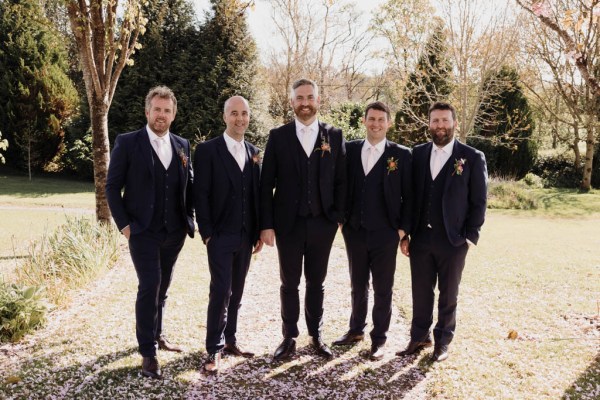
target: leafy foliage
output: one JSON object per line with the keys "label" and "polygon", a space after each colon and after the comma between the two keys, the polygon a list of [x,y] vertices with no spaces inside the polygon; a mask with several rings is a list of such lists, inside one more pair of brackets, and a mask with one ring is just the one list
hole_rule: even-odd
{"label": "leafy foliage", "polygon": [[539,205],[539,199],[529,190],[529,186],[524,182],[520,181],[514,181],[495,178],[490,181],[488,191],[488,208],[495,209],[513,209],[526,210],[537,209]]}
{"label": "leafy foliage", "polygon": [[30,161],[33,169],[41,169],[60,151],[65,125],[74,111],[77,103],[77,94],[73,85],[66,73],[68,67],[64,45],[60,35],[45,16],[39,2],[34,0],[4,0],[0,4],[0,90],[6,98],[0,105],[0,127],[11,145],[6,154],[8,161],[15,166],[22,167]]}
{"label": "leafy foliage", "polygon": [[535,164],[532,170],[533,173],[541,177],[545,188],[546,187],[567,188],[576,188],[580,186],[581,178],[580,166],[576,168],[573,155],[567,154],[555,154],[552,155],[540,157]]}
{"label": "leafy foliage", "polygon": [[490,93],[489,98],[482,99],[475,127],[475,135],[468,137],[468,143],[481,150],[485,153],[489,171],[494,175],[521,178],[531,170],[536,159],[538,146],[532,136],[534,129],[534,123],[530,106],[519,80],[519,75],[514,68],[503,66],[498,72],[490,76],[485,80],[483,93]]}
{"label": "leafy foliage", "polygon": [[338,128],[342,129],[345,140],[361,139],[365,137],[365,130],[362,121],[365,106],[360,103],[355,103],[349,102],[347,103],[342,103],[332,108],[326,115],[320,116],[320,120],[329,123]]}
{"label": "leafy foliage", "polygon": [[8,284],[0,281],[0,342],[7,341],[15,342],[19,340],[27,333],[43,325],[48,307],[43,296],[44,292],[42,288],[34,286],[23,286],[16,284]]}

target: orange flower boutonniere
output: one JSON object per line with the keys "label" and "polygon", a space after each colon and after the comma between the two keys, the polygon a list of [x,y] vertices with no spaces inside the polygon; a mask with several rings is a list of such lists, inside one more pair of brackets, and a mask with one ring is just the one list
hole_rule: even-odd
{"label": "orange flower boutonniere", "polygon": [[389,176],[390,172],[396,171],[398,168],[398,160],[393,157],[391,157],[387,159],[387,173]]}
{"label": "orange flower boutonniere", "polygon": [[184,168],[187,168],[188,160],[188,158],[183,149],[183,148],[180,147],[177,153],[181,160],[182,164]]}
{"label": "orange flower boutonniere", "polygon": [[331,153],[331,147],[328,141],[327,136],[323,135],[322,138],[322,142],[319,148],[315,149],[315,152],[320,151],[321,151],[321,157],[323,157],[325,153],[326,152]]}
{"label": "orange flower boutonniere", "polygon": [[454,167],[454,171],[452,174],[452,176],[456,174],[457,175],[462,175],[464,168],[465,163],[466,165],[467,160],[463,158],[459,159],[455,159]]}
{"label": "orange flower boutonniere", "polygon": [[260,151],[255,154],[252,155],[252,159],[253,163],[259,165],[259,167],[262,163],[262,156]]}

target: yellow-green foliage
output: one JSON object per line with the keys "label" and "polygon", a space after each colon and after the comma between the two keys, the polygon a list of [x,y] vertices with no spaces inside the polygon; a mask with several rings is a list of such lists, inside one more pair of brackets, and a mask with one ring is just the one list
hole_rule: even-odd
{"label": "yellow-green foliage", "polygon": [[501,179],[494,179],[490,180],[488,190],[488,208],[497,209],[517,209],[526,210],[537,209],[539,205],[539,201],[538,197],[529,187],[526,183],[519,181],[499,180]]}
{"label": "yellow-green foliage", "polygon": [[35,286],[23,286],[15,284],[7,284],[0,281],[0,342],[9,341],[15,342],[22,338],[26,333],[42,325],[45,320],[45,315],[48,308],[43,295],[43,289]]}
{"label": "yellow-green foliage", "polygon": [[110,268],[116,261],[118,257],[118,233],[113,227],[100,225],[84,217],[78,218],[67,218],[67,223],[60,226],[51,234],[32,244],[29,250],[29,257],[15,272],[18,281],[31,285],[46,285],[48,297],[53,303],[59,304],[64,301],[68,290],[82,286],[94,279],[100,271]]}

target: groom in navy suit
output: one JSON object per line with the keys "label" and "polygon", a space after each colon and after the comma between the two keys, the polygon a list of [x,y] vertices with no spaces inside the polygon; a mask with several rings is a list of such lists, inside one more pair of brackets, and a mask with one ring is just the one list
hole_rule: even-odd
{"label": "groom in navy suit", "polygon": [[312,339],[312,344],[317,353],[331,359],[332,353],[321,337],[323,310],[324,284],[331,247],[339,225],[343,220],[344,204],[346,193],[345,145],[341,130],[319,121],[317,115],[320,99],[316,82],[301,78],[292,85],[291,102],[296,117],[294,121],[272,130],[269,135],[264,157],[260,189],[261,240],[270,247],[276,242],[279,259],[281,285],[280,290],[283,341],[274,352],[274,360],[287,359],[295,353],[300,306],[299,287],[303,271],[306,280],[305,313],[308,332]]}
{"label": "groom in navy suit", "polygon": [[438,320],[433,331],[435,346],[431,359],[435,361],[444,361],[448,356],[448,347],[454,336],[459,286],[469,246],[476,246],[485,217],[487,197],[487,170],[485,158],[483,153],[454,139],[454,132],[457,122],[455,109],[448,103],[436,102],[429,109],[429,131],[433,141],[413,148],[414,217],[410,240],[402,243],[402,253],[409,253],[411,269],[413,304],[413,316],[410,334],[411,339],[406,349],[396,354],[404,356],[412,354],[432,345],[430,330],[432,324],[435,295],[434,290],[437,282],[439,292],[438,307]]}
{"label": "groom in navy suit", "polygon": [[197,178],[194,187],[194,201],[199,232],[207,248],[209,268],[211,277],[206,330],[206,348],[208,355],[203,367],[206,372],[217,372],[220,366],[221,352],[243,357],[252,357],[253,353],[242,350],[237,343],[236,337],[238,313],[252,254],[257,253],[262,249],[262,243],[259,239],[258,222],[260,161],[258,148],[243,139],[250,120],[250,110],[247,100],[240,96],[234,96],[225,101],[223,118],[226,124],[226,129],[223,135],[198,145],[194,155],[194,170]]}
{"label": "groom in navy suit", "polygon": [[348,257],[352,291],[352,310],[348,332],[334,342],[333,345],[349,345],[363,340],[368,306],[369,282],[371,274],[374,293],[374,304],[372,312],[373,328],[370,333],[371,339],[370,360],[381,360],[384,356],[384,347],[391,318],[393,287],[398,246],[402,239],[406,240],[410,231],[412,206],[412,189],[411,156],[410,150],[386,139],[386,134],[392,123],[389,108],[383,102],[374,102],[367,105],[363,121],[367,132],[366,139],[346,143],[348,180],[348,190],[345,222],[342,231],[345,240]]}
{"label": "groom in navy suit", "polygon": [[128,240],[130,252],[139,281],[136,305],[136,334],[140,352],[142,356],[142,375],[156,379],[162,376],[156,355],[156,349],[180,352],[181,348],[170,343],[162,334],[163,316],[168,289],[172,278],[174,266],[187,235],[194,236],[192,184],[193,176],[190,161],[190,146],[187,140],[168,131],[176,115],[177,101],[172,91],[166,86],[152,88],[146,97],[145,110],[148,125],[140,130],[120,135],[116,139],[111,156],[106,185],[106,196],[114,220],[118,228]]}

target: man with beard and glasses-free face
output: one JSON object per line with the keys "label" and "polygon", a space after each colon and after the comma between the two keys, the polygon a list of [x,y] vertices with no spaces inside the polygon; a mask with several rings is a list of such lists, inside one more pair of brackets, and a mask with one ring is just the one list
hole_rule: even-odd
{"label": "man with beard and glasses-free face", "polygon": [[148,125],[137,131],[120,135],[116,138],[110,161],[106,186],[107,200],[116,225],[128,240],[130,252],[139,282],[135,309],[136,317],[136,334],[140,352],[142,356],[142,375],[157,379],[162,376],[156,355],[156,349],[181,352],[181,348],[169,342],[162,334],[164,312],[167,295],[175,264],[186,237],[194,235],[192,186],[193,176],[190,161],[190,147],[188,141],[170,132],[169,128],[175,117],[177,104],[175,96],[169,88],[161,86],[151,89],[146,98],[145,111]]}
{"label": "man with beard and glasses-free face", "polygon": [[347,251],[351,284],[352,311],[348,331],[332,345],[351,345],[363,340],[368,307],[369,281],[371,275],[374,294],[374,305],[372,310],[373,328],[370,333],[371,341],[370,360],[381,360],[384,356],[384,348],[391,319],[393,287],[398,246],[401,240],[407,240],[411,222],[412,210],[412,189],[411,156],[409,149],[387,140],[386,134],[392,123],[389,109],[384,103],[374,102],[367,106],[363,120],[367,133],[365,140],[357,140],[346,143],[348,185],[346,213],[346,221],[342,229]]}
{"label": "man with beard and glasses-free face", "polygon": [[438,307],[438,320],[433,330],[435,345],[431,360],[442,361],[448,357],[448,347],[454,337],[459,286],[469,247],[476,245],[485,216],[487,192],[487,170],[485,158],[483,153],[454,139],[454,131],[457,124],[455,109],[449,103],[436,102],[429,109],[429,131],[433,141],[413,148],[413,159],[414,211],[410,241],[402,241],[402,252],[410,257],[413,305],[413,316],[410,333],[411,339],[406,349],[396,354],[403,356],[413,354],[433,344],[430,334],[433,317],[436,281],[439,290]]}
{"label": "man with beard and glasses-free face", "polygon": [[303,271],[306,279],[305,312],[307,327],[313,346],[320,355],[331,359],[332,353],[321,337],[323,310],[324,284],[330,251],[338,226],[342,222],[346,189],[345,146],[341,130],[316,120],[320,100],[317,86],[313,81],[301,79],[292,84],[291,101],[296,117],[294,121],[271,131],[266,147],[262,169],[260,191],[260,215],[261,239],[267,246],[273,246],[276,240],[279,259],[281,284],[280,291],[283,341],[274,353],[274,360],[288,359],[295,351],[300,306],[299,286]]}
{"label": "man with beard and glasses-free face", "polygon": [[203,367],[206,372],[213,373],[219,371],[221,353],[248,358],[253,357],[253,353],[241,349],[236,338],[238,313],[252,254],[260,251],[262,246],[258,229],[259,177],[260,169],[257,148],[244,140],[244,135],[250,121],[250,110],[247,100],[240,96],[234,96],[225,101],[223,116],[226,126],[225,132],[220,136],[198,145],[194,155],[194,168],[195,174],[194,195],[196,215],[199,232],[206,246],[211,279],[206,328],[206,348],[208,355]]}

